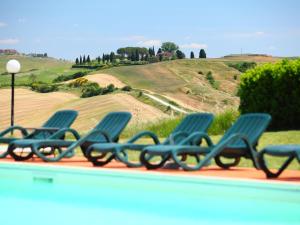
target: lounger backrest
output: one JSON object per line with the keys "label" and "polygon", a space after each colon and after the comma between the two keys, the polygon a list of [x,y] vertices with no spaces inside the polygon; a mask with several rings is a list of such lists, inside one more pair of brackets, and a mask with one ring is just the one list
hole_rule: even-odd
{"label": "lounger backrest", "polygon": [[[98,124],[94,129],[103,131],[104,132],[113,140],[111,141],[117,142],[121,133],[124,129],[130,120],[132,116],[131,113],[127,112],[112,112],[108,114],[98,123]],[[94,135],[90,135],[87,141],[92,142],[106,142],[106,139],[100,134],[92,134]]]}
{"label": "lounger backrest", "polygon": [[[51,116],[42,126],[42,127],[47,128],[66,128],[70,127],[78,115],[78,112],[74,110],[60,110],[62,111],[58,111]],[[44,131],[34,131],[30,136],[30,138],[38,139],[42,138],[46,138],[50,136],[54,132]]]}
{"label": "lounger backrest", "polygon": [[[261,113],[248,113],[250,114],[245,114],[239,117],[235,123],[229,128],[219,142],[219,143],[225,140],[229,137],[234,134],[241,134],[245,135],[248,139],[251,145],[254,147],[258,144],[258,141],[260,137],[266,129],[269,124],[271,120],[271,116],[269,114]],[[243,141],[239,140],[229,146],[232,147],[239,147],[243,148],[247,146],[245,144]]]}
{"label": "lounger backrest", "polygon": [[[208,128],[212,122],[214,117],[213,114],[207,113],[193,113],[186,116],[173,131],[170,136],[170,137],[165,140],[164,144],[169,144],[170,142],[170,138],[171,136],[181,132],[185,133],[189,135],[195,132],[206,132]],[[175,144],[180,142],[183,138],[185,138],[186,137],[182,136],[181,137],[175,140],[174,139]]]}

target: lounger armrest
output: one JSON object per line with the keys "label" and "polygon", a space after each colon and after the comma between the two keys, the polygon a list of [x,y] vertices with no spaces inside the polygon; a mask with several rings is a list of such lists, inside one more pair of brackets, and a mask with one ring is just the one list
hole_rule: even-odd
{"label": "lounger armrest", "polygon": [[2,137],[11,132],[15,130],[18,130],[22,133],[23,137],[28,136],[29,133],[28,132],[26,128],[19,126],[12,126],[8,128],[1,132],[0,133],[0,137]]}
{"label": "lounger armrest", "polygon": [[62,129],[61,129],[49,137],[48,139],[61,139],[66,133],[70,133],[74,136],[76,140],[79,140],[80,139],[80,135],[79,134],[75,129],[69,128],[64,128]]}
{"label": "lounger armrest", "polygon": [[203,132],[195,132],[191,134],[186,138],[179,143],[181,145],[190,144],[192,142],[193,145],[199,141],[203,139],[205,140],[208,146],[212,146],[214,145],[212,140],[211,139],[208,135],[207,133]]}
{"label": "lounger armrest", "polygon": [[159,144],[160,142],[156,134],[150,131],[143,131],[137,134],[127,141],[129,143],[133,143],[135,142],[141,138],[146,137],[150,137],[152,139],[155,144]]}
{"label": "lounger armrest", "polygon": [[189,133],[181,131],[179,132],[173,133],[169,136],[168,140],[169,138],[168,144],[176,144],[176,139],[181,138],[179,137],[187,138],[189,135]]}

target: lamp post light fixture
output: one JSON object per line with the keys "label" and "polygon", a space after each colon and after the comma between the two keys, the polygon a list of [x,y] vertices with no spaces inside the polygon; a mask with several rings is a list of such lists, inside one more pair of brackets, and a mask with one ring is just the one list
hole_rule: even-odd
{"label": "lamp post light fixture", "polygon": [[11,126],[14,126],[14,90],[15,74],[19,72],[21,68],[21,66],[19,62],[17,60],[13,59],[7,62],[6,67],[7,72],[11,74]]}

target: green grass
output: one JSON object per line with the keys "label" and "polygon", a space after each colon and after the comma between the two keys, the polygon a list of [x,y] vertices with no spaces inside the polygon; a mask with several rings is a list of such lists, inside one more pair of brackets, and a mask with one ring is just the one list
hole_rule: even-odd
{"label": "green grass", "polygon": [[[266,146],[272,144],[276,145],[285,144],[300,144],[300,131],[282,131],[280,132],[265,132],[262,136],[261,138],[257,150],[258,148],[258,152]],[[278,168],[278,165],[282,165],[282,163],[285,159],[277,157],[267,157],[268,166],[271,168]],[[251,160],[242,158],[240,163],[239,163],[238,167],[253,167],[252,161]],[[294,160],[287,169],[296,170],[300,170],[300,165],[297,160]],[[130,160],[138,160],[139,153],[132,151],[129,153]],[[222,136],[223,135],[212,135],[211,137],[214,143],[217,143],[218,141]],[[139,142],[142,143],[151,143],[153,142],[149,139],[143,139]],[[168,123],[169,127],[165,130],[172,130],[173,127],[172,127],[170,123]],[[188,163],[193,163],[192,159],[188,159]],[[126,141],[126,137],[125,139],[123,135],[123,140],[122,138],[121,142]],[[215,165],[215,163],[213,160],[211,165]],[[160,137],[161,141],[165,139]],[[128,134],[130,133],[127,129]]]}

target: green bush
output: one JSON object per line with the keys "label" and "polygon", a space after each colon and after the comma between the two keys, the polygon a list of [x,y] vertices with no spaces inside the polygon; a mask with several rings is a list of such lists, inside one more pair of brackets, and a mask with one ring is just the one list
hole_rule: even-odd
{"label": "green bush", "polygon": [[102,94],[102,89],[98,84],[98,83],[93,82],[89,82],[85,84],[82,89],[82,93],[81,97],[84,98],[95,96]]}
{"label": "green bush", "polygon": [[122,91],[126,91],[130,92],[132,89],[132,87],[127,85],[121,88]]}
{"label": "green bush", "polygon": [[81,71],[71,74],[67,74],[61,75],[57,77],[53,80],[54,83],[59,82],[61,82],[70,80],[75,79],[82,77],[86,75],[91,71],[88,70],[86,71]]}
{"label": "green bush", "polygon": [[284,60],[274,64],[266,64],[247,71],[246,73],[241,76],[241,81],[238,93],[240,97],[240,108],[241,113],[260,112],[271,113],[272,119],[271,129],[281,130],[290,129],[299,129],[300,127],[300,70],[300,59],[297,60]]}
{"label": "green bush", "polygon": [[41,93],[46,93],[51,92],[58,91],[58,87],[57,85],[42,83],[32,83],[31,86],[31,90]]}
{"label": "green bush", "polygon": [[228,63],[227,65],[234,68],[243,73],[250,69],[254,68],[257,64],[254,62],[238,62],[236,63]]}

